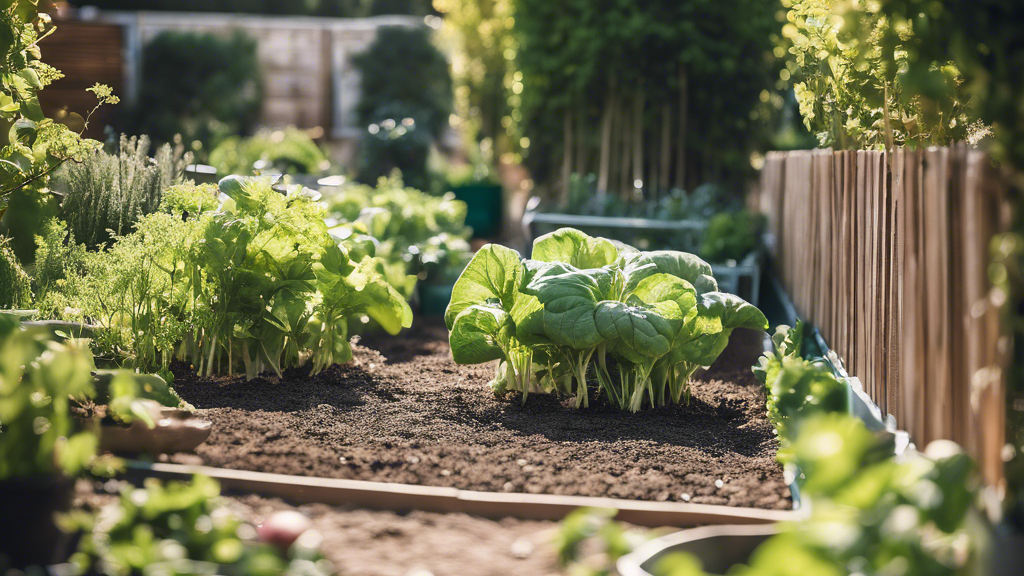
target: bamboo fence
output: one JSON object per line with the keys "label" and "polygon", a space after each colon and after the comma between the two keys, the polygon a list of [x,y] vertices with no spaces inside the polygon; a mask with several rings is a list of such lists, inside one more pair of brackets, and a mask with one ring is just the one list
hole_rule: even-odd
{"label": "bamboo fence", "polygon": [[921,446],[939,438],[958,441],[978,462],[984,478],[990,485],[1001,486],[1003,471],[1001,453],[1005,434],[1005,389],[1000,337],[998,294],[992,290],[987,274],[990,241],[1000,228],[1003,195],[997,176],[984,153],[963,146],[913,151],[898,149],[889,157],[885,152],[820,150],[770,153],[766,160],[758,203],[769,218],[770,232],[775,236],[775,268],[802,318],[814,324],[842,360],[849,374],[859,378],[870,398]]}

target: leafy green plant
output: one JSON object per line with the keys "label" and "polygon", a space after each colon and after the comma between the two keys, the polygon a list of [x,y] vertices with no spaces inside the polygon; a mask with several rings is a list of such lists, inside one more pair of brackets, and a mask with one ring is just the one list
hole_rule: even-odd
{"label": "leafy green plant", "polygon": [[[783,28],[783,47],[791,55],[785,76],[795,78],[794,89],[806,127],[816,134],[821,145],[843,149],[888,148],[899,146],[945,145],[958,141],[976,141],[988,131],[968,114],[970,96],[960,70],[949,60],[934,61],[932,71],[926,72],[909,66],[913,53],[902,46],[915,44],[913,27],[898,24],[894,28],[878,2],[844,2],[837,0],[783,0],[788,21]],[[904,90],[906,81],[921,87],[922,74],[927,75],[929,99],[918,98],[916,89]]]}
{"label": "leafy green plant", "polygon": [[418,110],[403,105],[386,104],[372,112],[371,117],[375,119],[367,128],[367,134],[361,144],[360,153],[359,180],[365,183],[373,183],[382,178],[390,176],[396,171],[403,180],[412,186],[422,189],[429,189],[431,185],[431,176],[428,169],[428,159],[435,139],[417,122]]}
{"label": "leafy green plant", "polygon": [[258,541],[256,528],[240,519],[219,499],[220,485],[206,476],[196,476],[189,482],[162,482],[153,478],[147,479],[141,488],[127,486],[122,489],[118,500],[103,507],[97,515],[78,509],[62,518],[65,529],[84,533],[71,562],[79,574],[98,574],[108,576],[133,576],[145,574],[179,574],[212,573],[232,575],[267,576],[282,574],[332,575],[333,570],[310,541],[301,538],[286,553]]}
{"label": "leafy green plant", "polygon": [[330,162],[320,148],[306,132],[293,127],[282,130],[274,130],[264,129],[249,137],[232,136],[225,139],[213,149],[209,157],[209,163],[217,168],[218,173],[224,175],[236,174],[241,175],[250,175],[255,169],[264,172],[275,171],[285,174],[319,174],[330,168]]}
{"label": "leafy green plant", "polygon": [[580,508],[567,515],[560,524],[552,542],[557,555],[559,565],[571,576],[605,576],[618,573],[613,570],[615,562],[641,544],[656,536],[658,532],[630,529],[614,521],[618,510],[602,508]]}
{"label": "leafy green plant", "polygon": [[440,196],[433,196],[403,185],[401,178],[380,179],[374,189],[363,184],[323,190],[331,215],[340,223],[329,231],[345,244],[351,255],[364,253],[381,258],[381,269],[390,284],[407,299],[412,297],[417,282],[421,280],[431,283],[453,283],[470,259],[469,230],[465,225],[467,206],[450,193]]}
{"label": "leafy green plant", "polygon": [[71,413],[72,397],[86,399],[94,394],[92,372],[94,368],[92,353],[81,341],[56,342],[45,330],[23,327],[12,315],[0,314],[0,440],[0,479],[48,476],[60,473],[74,475],[90,463],[97,450],[97,438],[92,430],[78,422]]}
{"label": "leafy green plant", "polygon": [[[233,135],[250,133],[258,117],[263,102],[263,88],[255,40],[238,31],[229,36],[188,32],[164,31],[144,46],[142,57],[143,74],[138,103],[133,113],[132,132],[140,134],[148,134],[157,142],[171,142],[179,133],[186,143],[200,142],[202,146],[213,146],[222,139]],[[193,150],[201,153],[203,148],[196,149],[193,145]]]}
{"label": "leafy green plant", "polygon": [[57,218],[53,218],[45,226],[42,235],[35,238],[37,247],[33,272],[33,283],[36,299],[36,307],[43,317],[60,317],[65,315],[64,309],[74,307],[75,303],[72,296],[78,293],[77,280],[86,273],[86,248],[84,244],[78,244],[74,242],[65,222]]}
{"label": "leafy green plant", "polygon": [[[601,238],[593,238],[573,229],[562,229],[535,240],[531,260],[524,261],[514,250],[491,244],[479,250],[455,285],[445,317],[455,362],[469,364],[501,359],[498,376],[492,384],[497,394],[513,389],[526,395],[535,389],[575,397],[577,407],[589,405],[589,372],[592,367],[599,389],[615,407],[639,411],[647,398],[652,407],[688,400],[690,378],[699,367],[711,365],[725,347],[734,328],[767,329],[767,321],[759,310],[735,296],[719,292],[709,265],[690,253],[664,251],[644,252]],[[609,358],[614,361],[618,379],[609,370]]]}
{"label": "leafy green plant", "polygon": [[32,295],[30,278],[23,269],[10,246],[10,239],[0,237],[0,309],[10,309],[29,308],[32,303]]}
{"label": "leafy green plant", "polygon": [[14,239],[14,252],[24,262],[30,261],[35,250],[34,237],[53,203],[46,187],[50,174],[66,162],[84,158],[87,153],[99,146],[98,142],[80,138],[80,132],[87,126],[89,117],[101,104],[116,104],[118,100],[109,87],[98,84],[89,89],[98,99],[97,107],[84,118],[76,112],[70,113],[62,124],[44,116],[38,100],[38,92],[62,76],[61,72],[42,61],[39,42],[55,31],[48,14],[38,12],[37,0],[18,0],[4,3],[0,10],[0,59],[4,73],[0,82],[0,231]]}
{"label": "leafy green plant", "polygon": [[405,299],[388,284],[378,269],[379,260],[367,254],[355,259],[329,235],[318,193],[299,186],[279,188],[268,178],[229,177],[221,181],[219,191],[226,199],[213,210],[187,213],[187,207],[207,206],[212,191],[204,186],[176,189],[165,204],[172,213],[155,213],[140,219],[134,233],[118,238],[108,251],[89,255],[87,273],[82,280],[83,314],[107,328],[105,345],[141,371],[166,369],[173,357],[189,361],[200,374],[244,372],[249,379],[268,369],[280,375],[283,368],[309,363],[314,373],[351,358],[348,321],[354,316],[367,316],[393,335],[411,324],[411,311]]}
{"label": "leafy green plant", "polygon": [[774,427],[780,443],[778,458],[780,462],[787,463],[793,461],[793,450],[790,445],[799,432],[801,423],[817,414],[836,413],[846,413],[849,409],[849,384],[837,378],[829,366],[822,361],[808,361],[801,356],[805,325],[799,320],[793,328],[784,325],[778,326],[772,338],[774,350],[765,352],[753,368],[754,375],[767,387],[767,415]]}
{"label": "leafy green plant", "polygon": [[60,217],[66,222],[75,242],[93,249],[110,241],[111,237],[128,234],[141,216],[157,211],[164,190],[181,179],[186,165],[192,161],[192,153],[186,153],[181,145],[165,144],[157,149],[154,159],[148,156],[150,141],[147,136],[129,137],[121,135],[117,152],[110,154],[98,149],[87,156],[81,161],[69,163],[56,172],[52,180],[52,187],[64,196],[60,209]]}
{"label": "leafy green plant", "polygon": [[702,257],[712,262],[721,263],[731,261],[739,261],[758,248],[761,244],[760,237],[766,225],[766,218],[760,214],[756,214],[746,210],[735,212],[721,212],[712,217],[702,235],[702,242],[700,252]]}

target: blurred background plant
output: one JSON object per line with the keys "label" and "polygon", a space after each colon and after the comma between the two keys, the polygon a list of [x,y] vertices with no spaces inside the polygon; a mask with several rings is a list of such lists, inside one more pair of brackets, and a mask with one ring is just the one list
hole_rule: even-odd
{"label": "blurred background plant", "polygon": [[20,309],[29,308],[33,302],[30,278],[22,267],[10,246],[10,238],[0,237],[0,309]]}
{"label": "blurred background plant", "polygon": [[330,167],[330,162],[326,156],[307,131],[291,127],[280,130],[262,129],[250,137],[231,136],[225,139],[210,152],[208,162],[215,167],[219,175],[251,175],[255,170],[265,173],[316,175],[326,172]]}
{"label": "blurred background plant", "polygon": [[421,27],[384,26],[379,29],[375,40],[366,50],[353,58],[353,64],[361,76],[361,95],[356,108],[357,124],[368,127],[359,164],[359,180],[370,185],[397,168],[409,185],[422,189],[431,189],[426,165],[431,150],[448,126],[452,108],[452,84],[448,61],[431,41],[431,28]]}
{"label": "blurred background plant", "polygon": [[164,191],[182,178],[186,165],[192,161],[192,153],[186,153],[180,139],[175,137],[174,145],[167,143],[157,149],[154,157],[149,157],[150,141],[148,136],[130,137],[123,134],[111,152],[96,149],[79,162],[68,163],[53,175],[51,187],[63,196],[58,214],[66,223],[73,242],[93,249],[117,236],[129,233],[138,219],[157,210]]}
{"label": "blurred background plant", "polygon": [[201,33],[164,31],[145,45],[142,56],[142,79],[137,103],[125,127],[126,132],[147,135],[158,143],[172,142],[178,134],[200,160],[206,159],[208,149],[229,136],[250,134],[254,128],[263,102],[264,92],[255,41],[239,30],[227,37]]}
{"label": "blurred background plant", "polygon": [[143,487],[123,486],[116,500],[102,506],[95,513],[80,509],[65,515],[61,523],[68,532],[82,531],[83,535],[71,563],[77,573],[111,576],[134,576],[161,574],[223,574],[227,576],[274,576],[282,574],[298,574],[313,576],[334,574],[333,568],[318,551],[322,538],[315,530],[309,529],[299,534],[285,535],[286,544],[279,547],[260,540],[257,528],[237,517],[220,498],[220,485],[206,476],[196,476],[190,481],[173,481],[162,483],[154,478],[147,479]]}

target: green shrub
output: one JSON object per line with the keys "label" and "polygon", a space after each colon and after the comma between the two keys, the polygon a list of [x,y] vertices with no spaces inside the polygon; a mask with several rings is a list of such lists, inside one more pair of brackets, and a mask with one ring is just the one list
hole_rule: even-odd
{"label": "green shrub", "polygon": [[416,112],[409,110],[402,110],[401,106],[389,105],[381,108],[376,116],[376,120],[368,126],[367,132],[361,143],[360,153],[359,180],[367,184],[376,183],[379,179],[389,177],[397,170],[402,180],[417,189],[428,189],[432,186],[427,163],[434,140],[427,131],[421,128],[415,117]]}
{"label": "green shrub", "polygon": [[702,235],[702,242],[700,252],[701,256],[711,262],[718,263],[723,263],[730,260],[739,261],[755,250],[761,243],[761,236],[766,224],[766,218],[762,215],[745,210],[734,212],[722,212],[712,217]]}
{"label": "green shrub", "polygon": [[283,130],[261,130],[251,137],[245,138],[235,136],[227,138],[214,148],[209,157],[209,163],[217,168],[219,174],[226,175],[232,174],[251,175],[255,169],[262,172],[275,171],[286,174],[319,174],[330,168],[330,163],[323,152],[305,131],[290,127]]}
{"label": "green shrub", "polygon": [[160,34],[145,46],[142,57],[143,78],[132,128],[137,133],[150,135],[156,142],[170,142],[178,133],[188,142],[199,141],[206,145],[214,145],[220,140],[232,135],[250,133],[262,108],[263,91],[255,41],[239,30],[228,37],[197,33],[168,31]]}
{"label": "green shrub", "polygon": [[[429,28],[423,27],[386,26],[378,29],[376,38],[366,51],[353,58],[353,64],[361,75],[361,97],[356,109],[358,120],[363,127],[382,120],[382,106],[400,105],[407,111],[402,117],[413,117],[421,129],[434,138],[438,138],[448,124],[452,108],[452,81],[447,59],[431,42]],[[386,111],[387,117],[394,117],[392,112]]]}
{"label": "green shrub", "polygon": [[29,308],[32,303],[31,280],[23,269],[10,246],[10,239],[0,236],[0,309],[14,309]]}
{"label": "green shrub", "polygon": [[85,244],[92,249],[111,240],[111,230],[114,236],[128,234],[139,217],[157,211],[164,190],[180,179],[193,155],[184,152],[182,147],[165,144],[158,149],[154,159],[148,156],[150,142],[147,136],[129,138],[121,135],[118,152],[110,154],[98,149],[81,162],[65,164],[55,175],[52,187],[65,195],[60,210],[61,217],[65,220],[75,242]]}

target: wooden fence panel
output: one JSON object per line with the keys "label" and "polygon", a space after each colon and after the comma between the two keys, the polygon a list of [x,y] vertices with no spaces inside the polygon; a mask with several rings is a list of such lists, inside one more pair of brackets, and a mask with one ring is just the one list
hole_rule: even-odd
{"label": "wooden fence panel", "polygon": [[963,445],[979,462],[986,480],[995,486],[1002,481],[1001,449],[1004,441],[1004,394],[998,303],[986,274],[990,241],[1000,229],[1001,188],[985,154],[964,146],[920,151],[896,150],[891,156],[879,151],[804,151],[768,154],[763,172],[760,205],[769,217],[769,228],[775,236],[775,255],[779,274],[802,318],[816,325],[852,376],[857,376],[875,402],[921,445],[936,439],[951,439]]}

